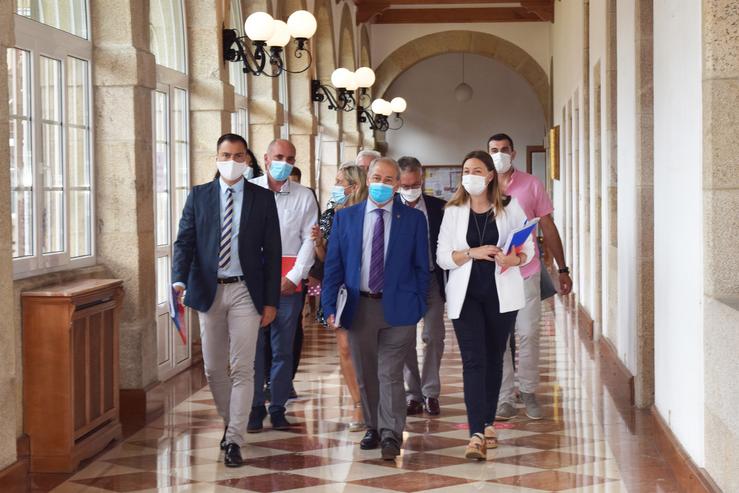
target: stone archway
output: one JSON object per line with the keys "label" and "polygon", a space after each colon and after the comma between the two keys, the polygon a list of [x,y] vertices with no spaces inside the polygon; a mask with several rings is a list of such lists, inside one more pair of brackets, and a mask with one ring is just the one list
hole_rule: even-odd
{"label": "stone archway", "polygon": [[376,81],[372,91],[376,97],[383,97],[394,80],[411,67],[426,59],[440,54],[464,52],[473,53],[492,58],[506,65],[526,79],[532,87],[541,105],[547,124],[551,124],[550,86],[547,74],[531,55],[518,46],[497,36],[485,33],[459,30],[439,32],[414,39],[396,50],[385,59],[376,69]]}

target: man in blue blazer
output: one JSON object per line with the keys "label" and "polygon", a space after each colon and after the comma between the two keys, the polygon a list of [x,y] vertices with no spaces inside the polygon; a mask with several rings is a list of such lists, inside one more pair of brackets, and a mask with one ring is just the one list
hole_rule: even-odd
{"label": "man in blue blazer", "polygon": [[240,448],[245,442],[248,415],[253,398],[255,352],[259,330],[274,320],[280,297],[281,271],[281,239],[276,204],[271,192],[243,179],[250,160],[246,141],[241,136],[226,133],[218,140],[216,163],[219,172],[212,182],[194,187],[188,197],[183,210],[173,254],[172,269],[173,288],[180,294],[186,291],[184,304],[198,311],[200,325],[205,373],[217,408],[226,428],[220,447],[225,450],[224,462],[227,467],[236,467],[243,464]]}
{"label": "man in blue blazer", "polygon": [[[368,430],[360,443],[361,449],[375,449],[381,444],[383,459],[391,460],[399,455],[406,415],[405,393],[403,383],[403,367],[409,349],[415,342],[415,326],[426,311],[426,300],[429,281],[429,252],[427,224],[423,213],[393,200],[399,185],[400,170],[396,162],[387,158],[377,158],[370,166],[368,174],[369,200],[340,211],[335,216],[326,258],[321,300],[324,313],[331,328],[340,326],[347,329],[361,393],[363,411]],[[337,318],[337,296],[342,285],[346,287],[346,303]]]}

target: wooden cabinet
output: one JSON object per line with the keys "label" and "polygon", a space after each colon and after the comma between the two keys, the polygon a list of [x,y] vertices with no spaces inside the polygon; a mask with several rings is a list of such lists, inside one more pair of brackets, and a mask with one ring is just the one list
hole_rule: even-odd
{"label": "wooden cabinet", "polygon": [[31,440],[31,472],[73,472],[81,461],[97,453],[113,440],[122,437],[119,419],[119,317],[123,291],[121,280],[107,279],[89,279],[22,293],[23,323],[24,410],[24,427]]}

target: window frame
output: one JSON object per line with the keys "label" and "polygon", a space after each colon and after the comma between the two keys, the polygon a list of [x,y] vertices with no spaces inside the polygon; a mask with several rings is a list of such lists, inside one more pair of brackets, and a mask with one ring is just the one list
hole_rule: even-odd
{"label": "window frame", "polygon": [[[12,259],[14,280],[56,272],[92,266],[97,263],[97,250],[95,228],[96,221],[95,172],[94,142],[95,142],[93,74],[93,50],[92,41],[14,13],[15,33],[15,43],[12,48],[27,51],[29,55],[31,126],[30,124],[32,180],[33,255]],[[70,57],[85,61],[88,65],[86,75],[88,91],[86,96],[89,107],[89,138],[87,144],[90,171],[90,255],[72,258],[70,250],[70,198],[68,142],[67,99],[67,61]],[[42,215],[43,167],[39,165],[43,155],[40,70],[41,56],[60,61],[61,104],[61,120],[62,136],[60,144],[63,175],[64,200],[63,251],[47,254],[42,253],[43,238]]]}

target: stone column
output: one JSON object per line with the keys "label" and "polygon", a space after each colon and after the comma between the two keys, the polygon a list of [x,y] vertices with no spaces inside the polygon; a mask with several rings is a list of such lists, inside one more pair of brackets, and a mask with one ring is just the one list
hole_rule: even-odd
{"label": "stone column", "polygon": [[319,116],[321,124],[319,135],[320,144],[318,164],[320,168],[319,198],[319,202],[323,207],[327,203],[330,193],[331,187],[334,185],[337,171],[341,162],[340,133],[340,128],[337,112],[328,109],[325,102],[319,108]]}
{"label": "stone column", "polygon": [[230,115],[234,110],[234,90],[228,79],[228,68],[223,61],[221,43],[224,18],[223,2],[215,0],[187,0],[185,5],[188,49],[190,96],[190,149],[192,185],[202,184],[212,180],[215,172],[214,158],[216,154],[216,144],[219,137],[230,130]]}
{"label": "stone column", "polygon": [[97,222],[97,260],[108,267],[113,275],[124,280],[125,293],[120,332],[120,373],[122,389],[143,389],[157,381],[156,329],[154,312],[156,295],[155,285],[153,172],[152,91],[156,86],[154,57],[149,51],[149,31],[148,10],[135,0],[91,0],[91,28],[94,51],[93,79],[95,108],[95,136],[94,149],[96,173],[95,193]]}
{"label": "stone column", "polygon": [[636,0],[636,115],[637,119],[636,134],[636,198],[638,202],[637,231],[636,245],[638,245],[637,254],[636,285],[638,289],[636,312],[637,370],[634,381],[635,389],[635,402],[638,407],[645,408],[654,404],[654,231],[654,141],[653,120],[654,114],[653,89],[653,0]]}
{"label": "stone column", "polygon": [[[317,185],[316,160],[316,141],[317,119],[313,112],[313,103],[311,99],[310,85],[311,83],[310,70],[300,74],[290,74],[287,79],[290,102],[289,109],[289,140],[296,146],[296,164],[302,173],[302,184],[315,189]],[[288,67],[302,67],[301,63],[304,63],[305,56],[301,59],[294,59],[293,50],[287,50],[286,56]]]}
{"label": "stone column", "polygon": [[[0,471],[16,461],[16,404],[18,397],[16,390],[16,333],[14,328],[13,303],[6,302],[13,299],[13,282],[11,236],[11,211],[7,193],[10,189],[10,174],[8,165],[1,165],[0,170],[0,189],[5,199],[0,202],[0,298],[6,301],[0,308]],[[8,80],[7,63],[0,63],[0,162],[7,163],[10,157],[9,142],[9,133]],[[0,53],[5,54],[7,48],[14,46],[14,2],[1,2],[0,7]]]}
{"label": "stone column", "polygon": [[704,313],[703,317],[705,376],[704,440],[706,444],[705,468],[722,491],[739,491],[739,418],[735,411],[739,403],[739,395],[730,381],[736,374],[739,349],[739,285],[739,251],[736,246],[736,232],[739,227],[739,160],[735,151],[739,145],[739,39],[736,34],[739,23],[739,8],[734,0],[702,0],[703,86],[703,201],[704,249],[705,257],[703,287],[704,291]]}

